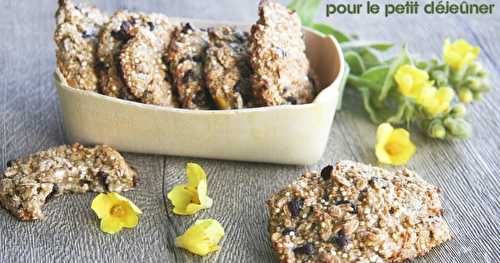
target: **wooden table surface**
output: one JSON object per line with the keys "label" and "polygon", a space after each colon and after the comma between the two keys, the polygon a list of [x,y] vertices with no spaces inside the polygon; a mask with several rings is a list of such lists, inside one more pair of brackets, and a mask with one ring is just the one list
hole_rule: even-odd
{"label": "wooden table surface", "polygon": [[[348,91],[343,110],[336,115],[327,149],[321,161],[311,166],[288,166],[125,153],[126,159],[141,172],[141,183],[135,191],[126,193],[144,212],[138,227],[111,236],[100,232],[97,219],[90,209],[90,203],[95,194],[67,195],[50,202],[45,208],[47,220],[28,223],[19,222],[4,210],[0,210],[0,262],[260,262],[270,262],[274,260],[267,231],[267,211],[264,203],[270,195],[307,170],[318,169],[337,160],[348,159],[376,164],[373,147],[376,127],[366,119],[359,99]],[[407,42],[412,50],[426,57],[440,55],[443,39],[463,37],[482,48],[480,59],[492,74],[492,90],[483,101],[471,106],[468,117],[474,128],[474,137],[465,141],[439,141],[428,139],[414,132],[412,136],[417,145],[417,153],[408,165],[428,181],[441,187],[446,220],[450,225],[454,239],[414,262],[500,262],[500,137],[497,133],[500,129],[500,90],[495,87],[499,84],[500,34],[500,16],[497,11],[492,16],[433,16],[425,15],[384,17],[380,16],[355,16],[341,15],[334,18],[323,19],[348,32],[358,33],[364,39],[393,41],[397,43]],[[0,166],[3,170],[8,160],[64,143],[62,119],[52,80],[55,63],[53,39],[55,0],[2,0],[0,6]],[[108,11],[118,8],[162,12],[170,16],[255,22],[257,0],[238,1],[221,0],[189,1],[174,0],[170,1],[151,0],[137,1],[99,0],[96,5]],[[162,189],[169,189],[184,180],[184,168],[187,161],[195,161],[204,167],[209,177],[209,191],[214,200],[214,206],[192,217],[180,217],[166,212]],[[174,246],[174,238],[199,218],[216,218],[225,226],[226,235],[222,242],[222,250],[205,258],[195,257]]]}

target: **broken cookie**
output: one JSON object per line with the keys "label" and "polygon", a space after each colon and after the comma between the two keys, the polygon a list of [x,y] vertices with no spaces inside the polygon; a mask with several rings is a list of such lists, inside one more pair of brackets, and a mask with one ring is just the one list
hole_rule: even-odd
{"label": "broken cookie", "polygon": [[41,207],[51,198],[66,193],[103,192],[119,192],[131,190],[138,183],[137,174],[126,162],[120,153],[108,146],[104,145],[90,148],[77,144],[56,147],[13,161],[9,161],[6,169],[0,179],[0,204],[17,218],[24,221],[44,218]]}

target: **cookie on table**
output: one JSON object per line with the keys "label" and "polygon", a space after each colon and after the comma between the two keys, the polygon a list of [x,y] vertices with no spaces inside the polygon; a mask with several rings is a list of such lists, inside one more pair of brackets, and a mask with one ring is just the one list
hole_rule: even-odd
{"label": "cookie on table", "polygon": [[102,67],[100,71],[100,82],[101,92],[106,95],[131,100],[142,100],[141,96],[137,97],[127,86],[122,76],[123,72],[120,63],[120,54],[123,47],[133,36],[134,32],[137,32],[137,28],[142,28],[151,31],[155,38],[154,44],[160,49],[165,49],[169,44],[172,32],[174,27],[165,16],[157,14],[148,15],[140,13],[136,13],[120,10],[115,13],[104,27],[103,32],[99,39],[99,46],[97,54]]}
{"label": "cookie on table", "polygon": [[172,86],[167,79],[167,68],[162,59],[164,52],[164,45],[161,40],[148,29],[142,28],[137,28],[132,37],[124,46],[120,55],[120,63],[123,74],[123,78],[130,92],[143,103],[172,107],[176,107],[177,103],[172,92]]}
{"label": "cookie on table", "polygon": [[269,227],[273,249],[277,254],[281,262],[401,262],[427,253],[433,248],[451,239],[449,227],[443,218],[443,211],[439,197],[440,189],[426,182],[413,172],[406,170],[391,172],[383,169],[349,161],[342,161],[333,166],[327,166],[319,173],[314,172],[306,173],[293,183],[270,198],[267,203],[270,216],[270,223]]}
{"label": "cookie on table", "polygon": [[251,68],[249,63],[248,42],[248,33],[239,31],[229,27],[216,27],[208,30],[210,40],[206,55],[204,70],[207,87],[218,109],[240,109],[249,106],[251,94]]}
{"label": "cookie on table", "polygon": [[253,93],[258,102],[259,106],[270,106],[286,104],[302,104],[312,102],[316,94],[315,82],[310,80],[309,76],[309,63],[305,53],[305,45],[299,16],[280,4],[270,1],[262,1],[259,7],[259,19],[252,29],[250,40],[251,63],[254,73],[253,82]]}
{"label": "cookie on table", "polygon": [[108,146],[85,147],[79,144],[73,144],[56,147],[30,155],[15,161],[8,161],[6,169],[0,178],[0,204],[11,213],[21,220],[32,220],[45,218],[42,209],[43,205],[53,197],[67,193],[102,192],[119,192],[131,190],[138,182],[137,174],[126,162],[120,153]]}
{"label": "cookie on table", "polygon": [[169,65],[170,73],[173,79],[179,98],[181,108],[196,109],[211,109],[213,104],[205,83],[203,71],[203,66],[205,58],[205,54],[208,44],[208,35],[206,31],[196,29],[187,23],[176,28],[173,35],[171,43],[166,56]]}
{"label": "cookie on table", "polygon": [[69,0],[60,0],[58,9],[56,13],[56,28],[54,38],[56,45],[56,59],[59,70],[70,87],[91,91],[97,91],[98,87],[98,77],[96,69],[96,61],[97,37],[103,25],[109,18],[93,6],[75,6],[73,2]]}

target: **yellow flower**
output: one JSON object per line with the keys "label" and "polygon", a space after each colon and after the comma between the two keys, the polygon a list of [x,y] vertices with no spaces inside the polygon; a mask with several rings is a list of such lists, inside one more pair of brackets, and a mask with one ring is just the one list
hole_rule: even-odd
{"label": "yellow flower", "polygon": [[174,206],[173,213],[181,215],[192,215],[198,212],[199,210],[212,207],[213,200],[207,196],[207,177],[203,169],[198,164],[192,163],[188,163],[186,169],[188,183],[175,186],[168,194],[167,196]]}
{"label": "yellow flower", "polygon": [[417,104],[422,105],[428,114],[429,113],[433,117],[448,110],[451,102],[455,94],[453,89],[448,87],[440,87],[438,90],[434,87],[424,87],[416,100]]}
{"label": "yellow flower", "polygon": [[112,192],[107,194],[102,193],[96,196],[92,202],[91,207],[101,220],[100,229],[104,232],[111,234],[119,232],[123,227],[128,228],[134,228],[139,222],[138,214],[142,214],[141,210],[136,205],[126,198],[116,193]]}
{"label": "yellow flower", "polygon": [[473,46],[463,39],[460,39],[451,44],[448,38],[445,42],[443,50],[445,63],[446,62],[452,69],[457,70],[461,68],[465,65],[470,65],[478,56],[480,52],[480,48]]}
{"label": "yellow flower", "polygon": [[404,65],[399,68],[394,77],[397,84],[400,92],[404,95],[410,97],[416,98],[424,87],[432,86],[432,82],[429,80],[429,76],[427,72],[419,69],[414,66],[410,65]]}
{"label": "yellow flower", "polygon": [[377,142],[375,147],[377,159],[382,163],[394,165],[401,165],[406,164],[408,160],[412,157],[416,150],[415,146],[410,140],[410,134],[405,129],[399,128],[395,129],[388,123],[384,123],[378,126],[377,133]]}
{"label": "yellow flower", "polygon": [[217,245],[224,235],[224,230],[220,223],[213,219],[206,219],[202,220],[198,220],[182,235],[176,238],[175,245],[179,247],[183,248],[193,253],[201,256],[205,256],[209,253],[219,250],[220,246]]}

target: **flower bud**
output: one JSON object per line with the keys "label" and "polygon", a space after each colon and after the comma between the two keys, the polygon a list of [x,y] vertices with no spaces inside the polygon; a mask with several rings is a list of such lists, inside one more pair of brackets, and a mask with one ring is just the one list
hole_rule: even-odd
{"label": "flower bud", "polygon": [[451,111],[451,115],[454,117],[460,118],[465,116],[466,112],[466,108],[464,104],[463,103],[459,103],[454,106],[453,107]]}
{"label": "flower bud", "polygon": [[459,98],[461,102],[466,103],[470,103],[473,99],[473,95],[471,91],[469,89],[465,88],[461,88],[459,91]]}
{"label": "flower bud", "polygon": [[449,117],[444,120],[444,125],[451,135],[458,138],[462,139],[466,139],[467,138],[471,135],[471,126],[464,119],[460,118],[457,118]]}
{"label": "flower bud", "polygon": [[446,86],[448,81],[448,75],[443,71],[440,70],[436,70],[431,72],[432,79],[436,81],[436,85],[439,86]]}
{"label": "flower bud", "polygon": [[441,139],[445,138],[446,134],[446,130],[441,121],[442,120],[436,119],[435,118],[429,125],[427,129],[427,132],[430,137],[435,138]]}
{"label": "flower bud", "polygon": [[469,89],[471,89],[473,91],[477,91],[479,90],[482,83],[483,82],[479,79],[475,77],[468,77],[466,81]]}
{"label": "flower bud", "polygon": [[478,101],[482,99],[482,93],[480,92],[474,92],[473,95],[473,100]]}

